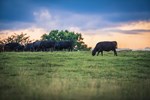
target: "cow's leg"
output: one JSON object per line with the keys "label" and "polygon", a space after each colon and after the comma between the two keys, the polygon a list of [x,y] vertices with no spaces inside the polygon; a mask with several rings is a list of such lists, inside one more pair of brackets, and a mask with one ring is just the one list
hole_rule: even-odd
{"label": "cow's leg", "polygon": [[70,51],[71,53],[73,49],[70,47]]}
{"label": "cow's leg", "polygon": [[117,52],[115,48],[114,53],[114,55],[117,56]]}
{"label": "cow's leg", "polygon": [[68,49],[69,53],[71,50],[69,47]]}
{"label": "cow's leg", "polygon": [[101,55],[103,56],[103,51],[101,51]]}
{"label": "cow's leg", "polygon": [[53,48],[48,49],[52,52],[53,52]]}
{"label": "cow's leg", "polygon": [[98,51],[97,56],[99,55],[100,51]]}

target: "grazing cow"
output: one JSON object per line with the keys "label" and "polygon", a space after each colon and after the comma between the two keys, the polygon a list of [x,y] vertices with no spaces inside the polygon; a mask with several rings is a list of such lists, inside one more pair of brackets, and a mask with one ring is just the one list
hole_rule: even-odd
{"label": "grazing cow", "polygon": [[19,45],[16,49],[16,51],[23,51],[24,50],[24,46],[23,45]]}
{"label": "grazing cow", "polygon": [[103,51],[112,51],[110,50],[114,51],[114,55],[117,56],[116,47],[117,49],[117,42],[115,41],[105,41],[97,43],[93,51],[92,52],[93,57],[96,53],[97,52],[98,52],[97,55],[98,56],[101,51],[101,53],[102,57],[103,55]]}
{"label": "grazing cow", "polygon": [[55,50],[62,50],[67,49],[68,51],[72,51],[73,49],[73,41],[60,41],[56,43],[55,46]]}
{"label": "grazing cow", "polygon": [[33,51],[40,51],[41,49],[41,41],[37,41],[33,42]]}
{"label": "grazing cow", "polygon": [[55,46],[55,41],[48,40],[46,41],[41,41],[41,43],[40,47],[42,50],[43,51],[49,51],[49,50],[53,51]]}
{"label": "grazing cow", "polygon": [[22,51],[23,50],[23,46],[22,45],[18,43],[12,42],[13,43],[9,43],[5,44],[4,49],[6,51]]}
{"label": "grazing cow", "polygon": [[26,51],[33,51],[34,49],[33,47],[33,43],[30,43],[26,44],[26,45],[24,49]]}

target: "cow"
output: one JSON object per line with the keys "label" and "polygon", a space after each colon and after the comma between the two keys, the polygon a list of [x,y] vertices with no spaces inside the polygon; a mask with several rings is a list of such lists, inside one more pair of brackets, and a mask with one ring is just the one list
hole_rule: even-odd
{"label": "cow", "polygon": [[49,51],[49,50],[53,51],[55,47],[55,41],[47,40],[48,41],[44,40],[46,41],[41,41],[40,47],[42,50],[43,51]]}
{"label": "cow", "polygon": [[8,43],[4,45],[4,50],[7,51],[23,51],[24,46],[20,44],[15,42],[10,42],[12,43]]}
{"label": "cow", "polygon": [[20,44],[16,49],[16,51],[23,51],[25,46]]}
{"label": "cow", "polygon": [[92,52],[92,55],[95,56],[96,52],[98,52],[97,55],[98,56],[101,51],[101,53],[102,57],[103,55],[103,51],[114,51],[114,55],[117,56],[117,51],[116,50],[117,46],[117,42],[115,41],[101,41],[103,42],[98,42]]}
{"label": "cow", "polygon": [[68,41],[70,40],[66,41],[60,41],[55,44],[55,50],[60,51],[58,50],[63,50],[67,49],[68,51],[72,51],[73,49],[73,41]]}
{"label": "cow", "polygon": [[33,51],[34,50],[33,45],[33,43],[28,43],[27,45],[26,43],[24,50],[27,51]]}
{"label": "cow", "polygon": [[41,49],[41,41],[37,41],[33,42],[33,51],[40,51]]}

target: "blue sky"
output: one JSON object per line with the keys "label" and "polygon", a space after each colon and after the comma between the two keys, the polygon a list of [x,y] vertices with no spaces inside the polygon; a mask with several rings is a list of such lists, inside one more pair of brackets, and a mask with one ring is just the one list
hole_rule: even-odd
{"label": "blue sky", "polygon": [[[65,11],[77,13],[82,14],[88,14],[93,15],[91,14],[102,15],[110,15],[106,17],[106,19],[112,21],[120,21],[118,22],[126,21],[145,20],[149,20],[150,16],[150,0],[1,0],[0,3],[0,21],[3,22],[13,22],[17,21],[22,22],[29,22],[34,21],[34,19],[33,12],[39,10],[43,8],[54,11]],[[112,15],[115,14],[113,13],[118,14],[118,16]]]}
{"label": "blue sky", "polygon": [[99,35],[99,34],[103,35],[107,34],[108,38],[109,37],[118,33],[123,34],[136,34],[134,35],[146,33],[144,34],[150,34],[150,28],[148,28],[150,24],[150,0],[1,0],[0,3],[0,34],[7,34],[15,32],[21,32],[17,30],[25,31],[28,30],[28,31],[31,35],[36,33],[37,35],[39,32],[35,30],[42,30],[40,35],[53,29],[58,29],[63,30],[67,29],[69,30],[81,32],[88,36]]}

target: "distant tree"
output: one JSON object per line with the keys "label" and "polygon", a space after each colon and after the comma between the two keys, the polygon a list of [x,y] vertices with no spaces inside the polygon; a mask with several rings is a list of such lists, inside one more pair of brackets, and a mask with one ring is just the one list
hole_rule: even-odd
{"label": "distant tree", "polygon": [[23,45],[27,44],[28,43],[32,42],[32,40],[30,40],[30,36],[25,36],[28,35],[23,33],[19,34],[14,33],[14,34],[6,38],[7,39],[0,40],[0,44],[13,43],[11,42],[19,43]]}
{"label": "distant tree", "polygon": [[79,33],[69,32],[68,30],[62,31],[64,30],[58,31],[60,30],[52,30],[52,32],[51,30],[49,34],[43,34],[41,37],[42,40],[46,40],[61,41],[70,40],[74,42],[74,46],[76,50],[89,50],[92,48],[88,48],[86,44],[83,42],[83,38],[81,33]]}

